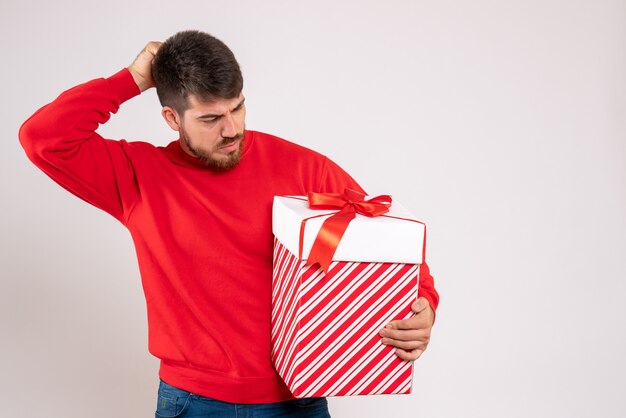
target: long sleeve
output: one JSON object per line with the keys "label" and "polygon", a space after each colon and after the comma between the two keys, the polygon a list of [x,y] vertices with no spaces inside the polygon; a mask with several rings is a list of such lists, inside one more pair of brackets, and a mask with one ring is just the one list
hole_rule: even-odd
{"label": "long sleeve", "polygon": [[19,139],[29,159],[54,181],[72,193],[91,204],[107,212],[123,223],[139,196],[132,165],[128,155],[132,145],[123,140],[117,141],[103,138],[95,132],[99,125],[108,121],[112,113],[116,113],[121,103],[141,93],[128,70],[124,69],[107,79],[101,78],[82,84],[64,92],[56,99],[35,112],[20,128]]}
{"label": "long sleeve", "polygon": [[439,303],[439,295],[434,286],[434,280],[431,274],[428,266],[425,261],[420,267],[420,275],[418,291],[418,295],[427,299],[431,308],[435,313]]}
{"label": "long sleeve", "polygon": [[[346,187],[365,193],[355,180],[339,166],[328,158],[325,169],[322,175],[322,181],[321,192],[328,192],[342,193]],[[418,291],[418,296],[426,298],[434,313],[439,303],[439,295],[434,286],[434,280],[427,264],[424,260],[420,267]]]}

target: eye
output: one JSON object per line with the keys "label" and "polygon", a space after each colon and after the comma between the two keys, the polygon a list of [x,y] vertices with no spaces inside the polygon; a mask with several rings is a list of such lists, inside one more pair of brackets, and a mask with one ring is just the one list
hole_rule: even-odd
{"label": "eye", "polygon": [[242,101],[237,107],[232,110],[235,111],[239,111],[243,109],[245,102],[246,101]]}

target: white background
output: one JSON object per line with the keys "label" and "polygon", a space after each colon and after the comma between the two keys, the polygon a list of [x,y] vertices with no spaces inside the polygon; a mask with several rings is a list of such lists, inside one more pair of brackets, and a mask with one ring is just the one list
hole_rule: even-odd
{"label": "white background", "polygon": [[[214,34],[232,47],[244,71],[249,128],[273,133],[323,152],[348,170],[368,191],[390,193],[429,225],[428,259],[442,299],[430,347],[416,366],[413,395],[331,399],[333,417],[626,417],[626,262],[626,5],[624,1],[506,1],[310,1],[191,1],[23,2],[4,0],[0,5],[1,95],[0,340],[0,415],[8,417],[152,417],[156,401],[158,361],[148,354],[145,306],[130,235],[117,221],[64,191],[28,162],[16,139],[19,126],[33,111],[76,83],[111,74],[130,63],[148,40],[161,40],[179,30],[197,28]],[[162,120],[154,91],[127,102],[101,133],[108,137],[148,140],[161,146],[177,138]]]}

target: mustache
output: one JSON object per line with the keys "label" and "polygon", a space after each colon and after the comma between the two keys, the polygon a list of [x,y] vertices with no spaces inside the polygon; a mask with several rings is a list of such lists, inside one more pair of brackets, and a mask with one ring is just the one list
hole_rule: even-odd
{"label": "mustache", "polygon": [[239,140],[243,140],[244,138],[244,133],[242,132],[243,133],[239,133],[233,137],[227,138],[222,139],[217,145],[218,148],[220,148],[231,144]]}

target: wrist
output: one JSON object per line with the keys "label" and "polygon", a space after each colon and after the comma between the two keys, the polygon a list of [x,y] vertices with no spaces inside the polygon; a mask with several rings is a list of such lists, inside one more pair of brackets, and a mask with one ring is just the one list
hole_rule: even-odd
{"label": "wrist", "polygon": [[135,83],[141,92],[142,92],[150,88],[151,86],[148,80],[147,80],[132,67],[132,65],[128,67],[128,69]]}

